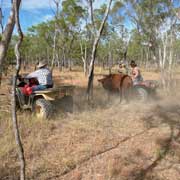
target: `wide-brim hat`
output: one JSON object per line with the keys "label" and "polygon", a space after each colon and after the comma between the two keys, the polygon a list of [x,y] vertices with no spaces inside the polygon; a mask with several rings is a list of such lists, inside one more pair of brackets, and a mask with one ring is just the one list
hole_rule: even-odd
{"label": "wide-brim hat", "polygon": [[124,61],[120,61],[119,66],[123,66],[124,68],[125,64]]}
{"label": "wide-brim hat", "polygon": [[40,61],[37,66],[37,68],[39,68],[43,67],[47,65],[47,62],[43,61]]}
{"label": "wide-brim hat", "polygon": [[133,59],[130,63],[130,65],[136,65],[135,61]]}

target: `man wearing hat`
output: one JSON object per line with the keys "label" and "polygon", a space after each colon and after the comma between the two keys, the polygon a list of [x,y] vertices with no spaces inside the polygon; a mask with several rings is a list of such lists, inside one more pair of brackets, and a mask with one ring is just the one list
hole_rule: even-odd
{"label": "man wearing hat", "polygon": [[143,81],[143,76],[142,78],[141,72],[139,68],[133,59],[130,63],[130,65],[132,69],[131,73],[134,86],[135,85],[136,85],[141,82]]}
{"label": "man wearing hat", "polygon": [[35,91],[39,90],[43,90],[47,88],[52,88],[53,86],[52,74],[50,70],[47,67],[47,62],[45,61],[40,61],[38,65],[37,66],[38,70],[35,71],[26,76],[26,78],[30,79],[31,78],[36,78],[38,81],[39,85],[36,85],[32,87],[32,90]]}
{"label": "man wearing hat", "polygon": [[119,64],[119,70],[118,71],[119,73],[128,74],[128,68],[127,67],[123,61],[122,60]]}

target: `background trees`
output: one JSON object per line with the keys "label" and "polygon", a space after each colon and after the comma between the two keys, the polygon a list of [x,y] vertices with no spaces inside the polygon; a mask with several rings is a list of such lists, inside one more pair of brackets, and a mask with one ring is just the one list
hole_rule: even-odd
{"label": "background trees", "polygon": [[[128,62],[131,58],[147,68],[154,67],[162,72],[171,71],[174,65],[178,63],[178,59],[180,55],[178,50],[179,46],[179,30],[178,7],[169,0],[129,0],[125,1],[115,0],[112,3],[107,21],[105,22],[103,31],[97,49],[95,64],[110,69],[121,60]],[[60,71],[64,68],[72,69],[73,65],[82,66],[86,75],[90,61],[93,42],[102,21],[106,6],[105,4],[98,8],[93,5],[95,1],[87,0],[53,0],[57,5],[54,11],[54,17],[50,20],[33,26],[29,28],[25,35],[24,41],[22,45],[22,49],[23,63],[25,68],[28,64],[35,64],[40,60],[44,59],[48,60],[49,64],[54,66],[58,66]],[[11,47],[14,43],[13,39],[16,39],[15,35],[12,39],[11,44],[7,56],[7,62],[3,60],[4,64],[1,68],[14,61],[14,56]],[[4,33],[1,36],[1,43],[2,45]],[[4,32],[7,31],[5,27]]]}

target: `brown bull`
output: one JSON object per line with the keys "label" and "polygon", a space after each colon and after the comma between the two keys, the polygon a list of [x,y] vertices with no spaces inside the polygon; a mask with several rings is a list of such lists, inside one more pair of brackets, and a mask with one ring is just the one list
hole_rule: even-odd
{"label": "brown bull", "polygon": [[119,74],[111,74],[107,75],[103,78],[98,80],[100,82],[101,82],[104,89],[108,90],[108,92],[119,92],[120,98],[120,103],[124,97],[126,101],[129,101],[129,96],[133,86],[133,83],[131,77],[127,75],[122,74],[122,73]]}

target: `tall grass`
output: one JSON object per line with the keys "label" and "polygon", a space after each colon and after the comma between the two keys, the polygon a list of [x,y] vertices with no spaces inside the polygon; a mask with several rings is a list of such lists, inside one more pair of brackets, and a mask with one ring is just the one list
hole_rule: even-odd
{"label": "tall grass", "polygon": [[[96,80],[101,77],[100,71],[96,70],[99,75],[95,77],[95,81],[94,100],[93,104],[88,104],[86,101],[85,93],[87,81],[82,72],[77,71],[69,72],[62,72],[54,71],[55,82],[61,84],[61,82],[72,83],[77,86],[75,90],[74,99],[74,114],[67,114],[63,111],[56,112],[53,118],[47,121],[40,119],[38,119],[29,112],[18,112],[18,116],[22,140],[24,145],[25,155],[27,162],[27,171],[29,179],[39,180],[52,179],[60,179],[61,175],[65,174],[75,168],[78,170],[78,167],[84,166],[85,169],[94,171],[98,171],[98,169],[95,170],[93,166],[97,166],[98,162],[96,155],[100,154],[117,145],[123,139],[134,135],[148,129],[152,123],[160,125],[168,122],[159,115],[157,110],[160,104],[162,111],[171,100],[153,103],[142,104],[132,103],[124,105],[120,105],[117,97],[111,97],[111,101],[108,101],[106,92],[102,88],[97,82]],[[18,164],[14,139],[12,132],[11,117],[10,112],[3,112],[1,107],[0,114],[0,179],[7,178],[15,180],[17,179],[18,169],[17,170]],[[104,161],[104,170],[100,169],[108,176],[102,180],[108,180],[109,177],[117,177],[123,168],[128,167],[128,162],[122,160],[121,154],[126,153],[125,151],[121,152],[118,151],[110,156],[108,161]],[[164,112],[167,117],[175,118],[175,119],[179,118],[176,110],[168,112],[168,110]],[[149,147],[153,153],[158,151],[152,149],[152,139],[147,138],[147,143],[151,145]],[[92,163],[90,168],[87,162],[95,156],[94,164]],[[133,141],[130,146],[126,145],[130,150],[137,147],[132,147]],[[139,141],[138,148],[142,146],[141,137]],[[156,77],[157,73],[152,72],[152,78]],[[103,158],[103,155],[99,157],[99,159]],[[94,178],[98,180],[98,175]],[[178,101],[173,100],[175,104]]]}

